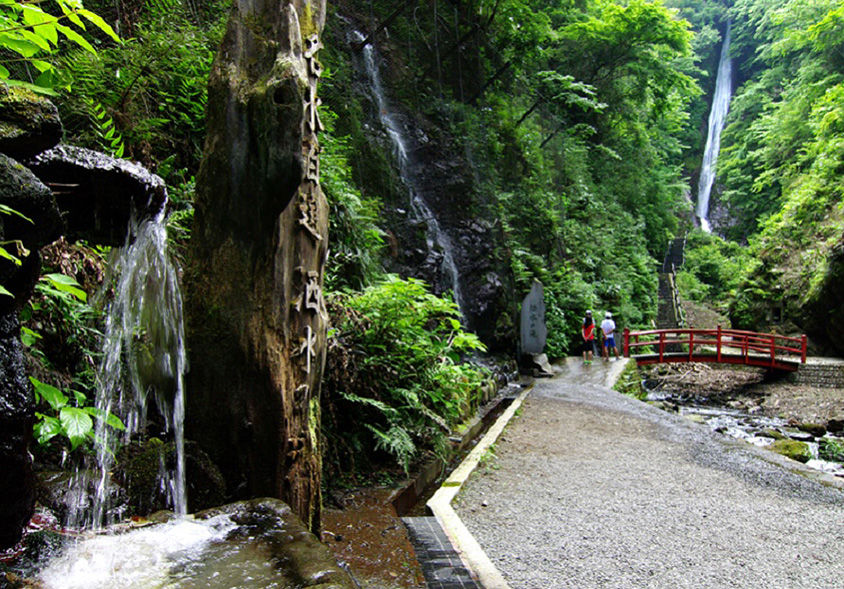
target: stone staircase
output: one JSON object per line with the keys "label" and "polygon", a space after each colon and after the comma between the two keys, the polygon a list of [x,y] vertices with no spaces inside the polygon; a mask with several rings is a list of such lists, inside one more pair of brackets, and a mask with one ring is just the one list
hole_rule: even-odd
{"label": "stone staircase", "polygon": [[683,327],[685,323],[676,283],[676,270],[683,266],[684,260],[685,236],[670,241],[665,256],[659,275],[658,300],[657,329],[674,329]]}

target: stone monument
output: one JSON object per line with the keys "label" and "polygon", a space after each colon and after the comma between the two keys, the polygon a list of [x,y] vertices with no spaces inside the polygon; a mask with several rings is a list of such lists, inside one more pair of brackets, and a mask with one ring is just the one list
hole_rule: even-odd
{"label": "stone monument", "polygon": [[547,356],[543,353],[547,337],[547,327],[545,321],[546,306],[544,300],[543,286],[538,280],[534,280],[531,290],[522,303],[520,327],[520,341],[521,347],[522,365],[536,376],[553,376],[554,372],[548,361]]}

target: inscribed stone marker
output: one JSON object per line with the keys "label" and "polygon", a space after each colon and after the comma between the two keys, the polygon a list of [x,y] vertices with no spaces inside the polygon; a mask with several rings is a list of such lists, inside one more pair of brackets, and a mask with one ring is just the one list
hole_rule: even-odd
{"label": "inscribed stone marker", "polygon": [[535,280],[529,293],[525,298],[522,304],[521,315],[521,344],[522,354],[541,354],[546,343],[547,331],[545,320],[546,307],[544,301],[543,287],[539,281]]}

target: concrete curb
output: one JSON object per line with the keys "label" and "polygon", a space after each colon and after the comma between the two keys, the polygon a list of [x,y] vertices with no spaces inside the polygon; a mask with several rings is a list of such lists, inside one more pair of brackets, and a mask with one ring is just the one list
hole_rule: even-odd
{"label": "concrete curb", "polygon": [[469,570],[476,576],[479,584],[486,589],[510,589],[508,584],[463,523],[451,505],[453,500],[487,451],[495,442],[506,426],[513,417],[532,388],[531,386],[522,392],[501,415],[469,454],[444,482],[440,488],[426,504],[427,508],[432,512]]}
{"label": "concrete curb", "polygon": [[[451,504],[488,449],[492,446],[508,424],[532,389],[532,385],[521,393],[495,422],[475,447],[443,483],[440,488],[426,504],[450,540],[466,566],[477,578],[478,583],[485,589],[511,589],[507,582],[463,523],[453,508]],[[608,372],[604,384],[611,389],[630,359],[623,359],[613,363]],[[564,361],[578,361],[576,357]]]}

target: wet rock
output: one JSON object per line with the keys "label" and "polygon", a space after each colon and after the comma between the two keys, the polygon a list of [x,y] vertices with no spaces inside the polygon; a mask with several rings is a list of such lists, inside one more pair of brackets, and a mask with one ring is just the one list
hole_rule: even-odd
{"label": "wet rock", "polygon": [[57,108],[49,100],[30,91],[19,87],[9,87],[0,83],[0,152],[14,158],[27,158],[54,147],[61,139],[63,131]]}
{"label": "wet rock", "polygon": [[51,192],[32,172],[18,161],[0,153],[0,202],[27,217],[29,221],[16,215],[2,215],[3,240],[21,240],[26,248],[33,249],[49,244],[61,236],[62,222],[61,215]]}
{"label": "wet rock", "polygon": [[[166,486],[162,485],[161,472],[175,472],[177,456],[174,442],[164,442],[156,437],[142,442],[134,442],[121,449],[114,475],[115,480],[125,491],[131,512],[138,515],[144,515],[163,509],[172,503],[168,497]],[[203,510],[223,503],[225,499],[225,481],[221,472],[195,442],[187,441],[185,445],[185,463],[188,503],[190,510]]]}
{"label": "wet rock", "polygon": [[[0,307],[21,307],[29,297],[40,273],[40,260],[37,249],[59,238],[61,233],[62,219],[51,192],[25,167],[15,160],[0,153],[0,204],[10,207],[25,218],[15,214],[0,214],[0,241],[5,242],[4,249],[21,260],[20,266],[6,259],[0,260],[0,283],[16,297],[0,297]],[[23,248],[16,247],[15,243],[19,243]]]}
{"label": "wet rock", "polygon": [[166,187],[163,180],[137,164],[83,148],[61,145],[38,155],[25,163],[40,180],[52,190],[66,223],[66,237],[71,240],[82,239],[105,245],[123,245],[130,218],[134,212],[137,218],[154,217],[166,206]]}
{"label": "wet rock", "polygon": [[784,434],[779,431],[775,429],[769,428],[758,432],[758,436],[770,438],[776,440],[782,440],[787,438]]}
{"label": "wet rock", "polygon": [[828,432],[833,433],[839,433],[844,432],[844,420],[830,419],[828,422],[826,427]]}
{"label": "wet rock", "polygon": [[35,482],[29,444],[32,434],[34,411],[34,399],[30,383],[26,376],[21,344],[19,339],[20,324],[15,310],[0,314],[0,404],[0,491],[0,549],[12,546],[20,540],[24,528],[34,512],[35,498]]}
{"label": "wet rock", "polygon": [[826,427],[822,424],[807,423],[803,423],[798,425],[798,429],[802,431],[810,434],[816,438],[820,438],[824,436],[827,431]]}
{"label": "wet rock", "polygon": [[201,520],[224,514],[228,515],[240,527],[227,539],[244,539],[268,549],[281,572],[296,582],[297,586],[342,589],[351,589],[356,586],[347,573],[338,565],[328,548],[318,540],[284,502],[274,499],[265,498],[235,503],[197,513],[195,517]]}
{"label": "wet rock", "polygon": [[809,447],[806,443],[800,441],[788,439],[777,440],[767,448],[777,453],[802,463],[806,463],[813,458]]}
{"label": "wet rock", "polygon": [[815,437],[813,434],[799,430],[788,428],[784,431],[788,438],[799,441],[804,442],[810,442],[814,441]]}

